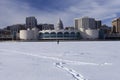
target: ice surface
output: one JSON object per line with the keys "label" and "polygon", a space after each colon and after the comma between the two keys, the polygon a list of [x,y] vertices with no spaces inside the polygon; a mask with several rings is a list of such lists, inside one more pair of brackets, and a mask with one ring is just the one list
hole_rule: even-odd
{"label": "ice surface", "polygon": [[118,41],[110,41],[108,42],[100,41],[92,42],[60,42],[59,46],[56,42],[4,42],[0,43],[0,80],[119,80],[120,78],[119,73],[120,75],[120,68],[119,70],[120,64],[120,48],[120,42]]}

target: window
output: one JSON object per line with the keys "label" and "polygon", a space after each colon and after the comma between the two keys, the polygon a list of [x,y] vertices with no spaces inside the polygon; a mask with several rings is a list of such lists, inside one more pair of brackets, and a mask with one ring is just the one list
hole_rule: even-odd
{"label": "window", "polygon": [[69,37],[69,32],[65,32],[64,35],[64,37]]}
{"label": "window", "polygon": [[58,32],[57,35],[57,37],[63,37],[63,33],[62,32]]}
{"label": "window", "polygon": [[75,37],[75,32],[71,32],[70,35],[70,37]]}
{"label": "window", "polygon": [[48,38],[49,37],[49,33],[47,32],[45,32],[44,35],[45,38]]}
{"label": "window", "polygon": [[51,32],[50,35],[52,37],[56,37],[56,33],[55,32]]}

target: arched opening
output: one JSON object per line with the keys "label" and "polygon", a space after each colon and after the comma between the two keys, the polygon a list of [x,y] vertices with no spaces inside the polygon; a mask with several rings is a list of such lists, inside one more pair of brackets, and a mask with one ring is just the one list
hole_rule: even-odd
{"label": "arched opening", "polygon": [[39,33],[39,38],[43,38],[43,33]]}
{"label": "arched opening", "polygon": [[70,35],[70,37],[74,38],[75,36],[75,32],[71,32]]}
{"label": "arched opening", "polygon": [[55,32],[51,32],[50,35],[51,39],[52,38],[56,37],[56,33]]}
{"label": "arched opening", "polygon": [[45,32],[44,35],[45,38],[48,38],[49,37],[49,33],[47,32]]}
{"label": "arched opening", "polygon": [[62,32],[58,32],[57,35],[57,37],[63,37],[63,33]]}
{"label": "arched opening", "polygon": [[116,33],[117,32],[116,29],[115,25],[114,27],[113,25],[113,31],[111,32]]}
{"label": "arched opening", "polygon": [[64,37],[69,37],[69,32],[65,32],[64,35]]}

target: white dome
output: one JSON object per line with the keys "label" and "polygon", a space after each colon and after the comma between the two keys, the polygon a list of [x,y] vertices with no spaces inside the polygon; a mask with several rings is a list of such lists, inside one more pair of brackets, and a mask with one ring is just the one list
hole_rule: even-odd
{"label": "white dome", "polygon": [[57,25],[57,29],[59,30],[64,29],[63,26],[63,21],[62,23],[61,19],[59,19]]}

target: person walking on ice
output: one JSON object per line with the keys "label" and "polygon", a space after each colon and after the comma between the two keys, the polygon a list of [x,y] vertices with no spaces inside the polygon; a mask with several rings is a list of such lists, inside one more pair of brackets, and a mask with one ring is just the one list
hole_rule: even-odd
{"label": "person walking on ice", "polygon": [[59,44],[59,40],[57,40],[57,44]]}

